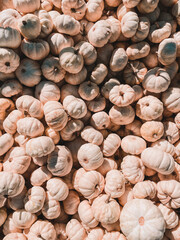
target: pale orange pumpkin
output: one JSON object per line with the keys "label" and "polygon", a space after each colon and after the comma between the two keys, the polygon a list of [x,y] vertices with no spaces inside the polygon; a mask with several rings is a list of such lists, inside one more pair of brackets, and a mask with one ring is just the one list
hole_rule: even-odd
{"label": "pale orange pumpkin", "polygon": [[129,154],[138,155],[146,148],[146,142],[141,138],[137,136],[129,135],[123,138],[121,143],[121,147],[123,150],[125,152]]}

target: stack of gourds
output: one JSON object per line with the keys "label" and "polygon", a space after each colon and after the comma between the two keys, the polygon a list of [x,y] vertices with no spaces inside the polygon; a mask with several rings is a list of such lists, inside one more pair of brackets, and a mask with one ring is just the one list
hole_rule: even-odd
{"label": "stack of gourds", "polygon": [[0,239],[9,240],[180,240],[180,77],[179,67],[180,61],[180,0],[0,0]]}

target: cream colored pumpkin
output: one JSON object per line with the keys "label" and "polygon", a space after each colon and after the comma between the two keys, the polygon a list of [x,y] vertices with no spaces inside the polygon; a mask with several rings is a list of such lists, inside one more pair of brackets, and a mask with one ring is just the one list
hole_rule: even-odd
{"label": "cream colored pumpkin", "polygon": [[31,185],[35,186],[39,186],[44,185],[42,184],[49,180],[52,176],[51,172],[47,170],[49,169],[46,168],[46,166],[41,166],[43,167],[40,167],[35,170],[31,173],[30,179]]}
{"label": "cream colored pumpkin", "polygon": [[32,87],[36,85],[40,82],[41,78],[41,72],[39,63],[35,61],[28,58],[24,58],[21,62],[19,66],[16,70],[16,75],[19,81],[24,85],[30,87]]}
{"label": "cream colored pumpkin", "polygon": [[141,134],[141,135],[145,140],[150,142],[154,142],[161,138],[163,136],[164,132],[164,128],[163,123],[156,121],[148,121],[144,123],[143,123],[140,130]]}
{"label": "cream colored pumpkin", "polygon": [[124,69],[127,64],[128,60],[128,57],[124,49],[122,48],[117,48],[113,51],[110,61],[110,69],[114,72],[118,72]]}
{"label": "cream colored pumpkin", "polygon": [[92,112],[96,112],[103,111],[105,109],[106,105],[106,101],[104,97],[103,97],[99,94],[96,98],[88,102],[87,103],[88,110],[90,110]]}
{"label": "cream colored pumpkin", "polygon": [[91,143],[85,143],[79,148],[77,156],[78,160],[81,165],[86,170],[94,170],[101,166],[104,160],[103,158],[103,154],[99,146],[96,145]]}
{"label": "cream colored pumpkin", "polygon": [[20,63],[20,59],[17,53],[11,49],[9,48],[0,48],[0,72],[6,73],[10,73],[15,71],[19,65]]}
{"label": "cream colored pumpkin", "polygon": [[105,233],[102,239],[103,240],[119,240],[120,234],[120,232],[114,231],[110,232]]}
{"label": "cream colored pumpkin", "polygon": [[79,191],[79,182],[80,178],[87,172],[83,169],[85,168],[80,168],[74,172],[72,180],[72,184],[75,190],[78,191]]}
{"label": "cream colored pumpkin", "polygon": [[10,134],[14,134],[16,132],[17,126],[17,121],[22,118],[23,118],[23,113],[18,110],[13,110],[5,119],[3,122],[3,127],[6,132]]}
{"label": "cream colored pumpkin", "polygon": [[29,230],[29,232],[27,236],[28,238],[28,240],[32,240],[37,238],[38,240],[38,238],[43,239],[43,238],[47,240],[55,240],[56,238],[56,232],[54,228],[53,224],[46,220],[37,220],[31,227]]}
{"label": "cream colored pumpkin", "polygon": [[156,141],[151,144],[151,147],[153,147],[161,149],[161,150],[170,154],[171,154],[173,157],[175,153],[175,149],[174,145],[171,144],[171,143],[164,139],[159,139],[161,140]]}
{"label": "cream colored pumpkin", "polygon": [[61,178],[55,177],[50,179],[47,182],[46,186],[47,190],[49,193],[53,198],[54,199],[58,201],[62,201],[66,199],[69,193],[69,190],[67,184],[62,181]]}
{"label": "cream colored pumpkin", "polygon": [[58,201],[54,199],[53,198],[48,191],[47,193],[46,191],[46,198],[42,209],[42,213],[46,218],[52,220],[50,219],[55,219],[60,216],[61,209],[59,201]]}
{"label": "cream colored pumpkin", "polygon": [[[21,42],[21,36],[19,32],[15,29],[10,27],[5,27],[7,28],[0,27],[0,47],[11,48],[18,48],[20,46]],[[1,20],[1,15],[0,18]]]}
{"label": "cream colored pumpkin", "polygon": [[32,213],[28,212],[23,209],[19,210],[15,210],[17,211],[13,212],[12,216],[12,219],[14,223],[14,224],[17,228],[24,229],[30,228],[32,224],[36,221],[37,217],[34,213]]}
{"label": "cream colored pumpkin", "polygon": [[72,156],[70,151],[67,147],[58,145],[56,145],[55,149],[48,155],[47,164],[47,169],[55,176],[59,176],[61,177],[66,175],[70,172],[72,168],[73,162]]}
{"label": "cream colored pumpkin", "polygon": [[36,10],[40,8],[40,0],[29,0],[31,1],[25,0],[13,0],[13,4],[14,8],[20,12],[25,14],[30,12],[34,12]]}
{"label": "cream colored pumpkin", "polygon": [[48,126],[45,130],[45,135],[49,137],[53,140],[54,144],[57,144],[60,140],[60,135],[58,131],[56,131],[53,129],[49,127]]}
{"label": "cream colored pumpkin", "polygon": [[85,14],[86,10],[86,2],[83,0],[79,1],[75,0],[72,1],[68,0],[62,0],[62,4],[61,8],[63,13],[71,16],[77,20],[79,20],[83,18]]}
{"label": "cream colored pumpkin", "polygon": [[31,162],[31,157],[27,155],[24,148],[22,147],[12,147],[6,154],[3,160],[3,170],[7,172],[11,172],[21,174],[25,173],[29,166]]}
{"label": "cream colored pumpkin", "polygon": [[111,27],[109,23],[105,20],[98,20],[89,31],[88,34],[88,39],[91,44],[96,47],[102,47],[107,43],[110,38],[112,33],[111,32]]}
{"label": "cream colored pumpkin", "polygon": [[169,208],[173,208],[176,209],[180,207],[180,182],[179,182],[175,180],[169,180],[165,181],[159,181],[157,184],[157,196],[162,203]]}
{"label": "cream colored pumpkin", "polygon": [[113,199],[109,197],[111,196],[104,194],[102,194],[95,199],[92,204],[92,209],[94,216],[96,220],[105,224],[110,224],[114,223],[119,219],[120,215],[120,207],[118,203]]}
{"label": "cream colored pumpkin", "polygon": [[69,239],[72,240],[84,240],[87,235],[85,230],[84,228],[79,221],[75,219],[72,219],[67,223],[66,228],[66,233]]}
{"label": "cream colored pumpkin", "polygon": [[52,33],[48,36],[47,40],[49,44],[51,53],[56,56],[58,56],[60,52],[63,48],[70,47],[72,47],[74,43],[72,38],[69,36],[64,35],[60,33]]}
{"label": "cream colored pumpkin", "polygon": [[150,46],[147,42],[143,41],[140,42],[135,44],[130,45],[126,50],[126,53],[128,57],[128,59],[133,60],[139,59],[148,56],[148,55],[150,51]]}
{"label": "cream colored pumpkin", "polygon": [[35,91],[35,97],[39,99],[42,103],[43,104],[44,104],[49,101],[58,101],[60,98],[60,91],[58,86],[54,83],[50,81],[42,81],[36,86]]}
{"label": "cream colored pumpkin", "polygon": [[121,165],[122,172],[124,176],[130,183],[135,184],[138,182],[142,182],[144,178],[145,170],[145,168],[143,164],[141,159],[138,157],[130,155],[126,155],[128,156],[124,157],[122,162]]}
{"label": "cream colored pumpkin", "polygon": [[90,82],[91,81],[86,81],[84,82],[79,85],[78,92],[80,96],[83,100],[91,101],[92,100],[96,97],[98,96],[99,92],[99,88],[96,83]]}
{"label": "cream colored pumpkin", "polygon": [[104,190],[106,194],[111,194],[109,195],[113,198],[117,198],[120,197],[124,194],[125,190],[125,179],[122,173],[118,170],[111,170],[106,174],[105,183],[105,188]]}
{"label": "cream colored pumpkin", "polygon": [[66,70],[62,69],[59,63],[59,59],[56,57],[49,57],[45,59],[42,64],[41,67],[42,72],[44,77],[49,80],[54,82],[57,83],[63,80],[64,77],[66,72],[64,71]]}
{"label": "cream colored pumpkin", "polygon": [[84,225],[90,228],[95,228],[98,224],[99,222],[95,219],[93,214],[91,205],[90,204],[87,200],[82,200],[84,201],[81,201],[78,207],[78,213],[81,220]]}
{"label": "cream colored pumpkin", "polygon": [[26,211],[32,213],[36,213],[41,210],[44,204],[45,198],[45,192],[43,188],[39,186],[33,186],[33,187],[29,189],[24,199],[24,207]]}
{"label": "cream colored pumpkin", "polygon": [[175,40],[172,38],[167,38],[169,39],[165,39],[159,44],[158,49],[158,60],[159,60],[161,64],[166,65],[168,65],[172,63],[176,60],[177,44]]}
{"label": "cream colored pumpkin", "polygon": [[0,12],[0,26],[4,28],[11,27],[13,29],[17,29],[17,23],[19,18],[21,18],[21,16],[18,11],[15,10],[15,9],[7,8],[9,9],[4,9],[4,10]]}
{"label": "cream colored pumpkin", "polygon": [[29,140],[26,145],[26,152],[29,156],[34,157],[41,157],[45,156],[49,154],[54,150],[55,146],[51,138],[46,136],[41,136]]}
{"label": "cream colored pumpkin", "polygon": [[8,205],[9,205],[11,209],[16,210],[25,208],[24,207],[24,201],[23,201],[27,192],[27,189],[25,185],[21,193],[14,197],[8,199]]}
{"label": "cream colored pumpkin", "polygon": [[70,190],[69,193],[68,197],[63,201],[63,206],[64,210],[68,215],[72,215],[76,213],[78,211],[78,207],[80,203],[80,199],[78,193],[76,191]]}
{"label": "cream colored pumpkin", "polygon": [[18,29],[23,37],[24,37],[30,40],[36,39],[40,34],[41,30],[41,26],[39,18],[36,15],[32,14],[27,14],[23,16],[18,20]]}
{"label": "cream colored pumpkin", "polygon": [[153,96],[149,95],[144,97],[140,99],[139,99],[136,105],[136,115],[140,118],[147,121],[150,120],[154,120],[161,116],[163,112],[163,103],[157,98]]}
{"label": "cream colored pumpkin", "polygon": [[135,115],[134,109],[133,109],[130,104],[129,106],[121,107],[114,106],[110,109],[109,114],[109,116],[112,122],[118,125],[126,125],[132,123],[134,121]]}
{"label": "cream colored pumpkin", "polygon": [[164,105],[167,109],[168,110],[174,113],[178,113],[180,110],[179,103],[180,99],[179,97],[180,89],[177,87],[171,87],[167,89],[162,95],[162,100]]}
{"label": "cream colored pumpkin", "polygon": [[103,191],[104,187],[104,178],[99,172],[95,171],[87,171],[89,172],[85,172],[80,178],[78,182],[78,191],[87,199],[92,199],[96,197]]}
{"label": "cream colored pumpkin", "polygon": [[142,82],[143,87],[150,92],[154,92],[156,93],[163,92],[167,90],[170,84],[171,80],[169,75],[164,69],[156,67],[156,68],[149,70],[144,77],[144,80]]}
{"label": "cream colored pumpkin", "polygon": [[63,106],[64,108],[71,117],[77,119],[83,118],[86,115],[87,111],[87,107],[85,103],[82,99],[74,97],[75,96],[70,95],[68,96],[66,96],[63,101]]}
{"label": "cream colored pumpkin", "polygon": [[[140,235],[142,240],[153,239],[162,239],[164,234],[165,228],[165,224],[163,216],[161,212],[150,200],[142,199],[135,199],[133,200],[128,202],[123,208],[120,217],[120,224],[121,230],[127,238],[127,239],[132,240],[138,240]],[[131,221],[131,225],[127,224]]]}
{"label": "cream colored pumpkin", "polygon": [[144,199],[146,198],[150,200],[150,199],[154,199],[156,196],[156,185],[153,181],[147,180],[145,181],[136,183],[135,186],[134,185],[132,192],[133,190],[133,197],[136,198],[140,199]]}
{"label": "cream colored pumpkin", "polygon": [[0,195],[1,195],[7,198],[10,197],[14,197],[21,193],[24,187],[25,183],[25,181],[22,175],[16,173],[8,172],[2,171],[4,172],[0,172],[0,184],[1,182],[0,189]]}
{"label": "cream colored pumpkin", "polygon": [[56,231],[57,240],[66,240],[67,238],[66,229],[66,225],[62,223],[56,223],[55,222],[54,227]]}
{"label": "cream colored pumpkin", "polygon": [[87,126],[81,131],[81,135],[82,139],[90,143],[96,144],[97,145],[101,145],[103,141],[103,136],[100,131],[99,131],[95,129],[91,126]]}
{"label": "cream colored pumpkin", "polygon": [[21,43],[21,50],[24,54],[27,57],[33,60],[41,60],[45,58],[49,53],[50,49],[48,42],[44,41],[46,40],[38,39],[34,40],[36,41],[32,41],[25,39],[23,39]]}
{"label": "cream colored pumpkin", "polygon": [[102,149],[103,155],[109,157],[107,156],[112,156],[120,146],[121,145],[121,141],[120,137],[116,134],[114,133],[110,133],[104,141],[102,147]]}
{"label": "cream colored pumpkin", "polygon": [[[150,148],[147,148],[142,152],[141,157],[142,161],[145,166],[154,170],[162,174],[167,175],[173,172],[175,167],[175,163],[173,157],[168,153],[167,153],[160,149],[152,147],[148,147]],[[154,160],[155,158],[155,161],[152,161],[152,159]]]}
{"label": "cream colored pumpkin", "polygon": [[171,239],[178,240],[180,233],[180,220],[178,224],[174,229],[171,229],[166,231],[166,236],[169,238],[167,239]]}
{"label": "cream colored pumpkin", "polygon": [[44,126],[43,125],[38,119],[31,117],[24,117],[26,118],[19,119],[17,122],[17,132],[20,134],[30,137],[37,137],[43,135],[44,130]]}
{"label": "cream colored pumpkin", "polygon": [[103,13],[104,7],[104,1],[100,0],[90,0],[87,2],[86,9],[87,7],[85,17],[88,21],[95,22],[100,19]]}
{"label": "cream colored pumpkin", "polygon": [[122,17],[121,24],[122,33],[125,37],[130,38],[134,36],[137,30],[139,21],[138,15],[134,12],[130,11],[128,12]]}
{"label": "cream colored pumpkin", "polygon": [[74,85],[78,85],[85,81],[85,80],[87,76],[87,70],[84,66],[81,71],[75,74],[67,72],[66,73],[64,77],[65,77],[65,81],[70,84]]}
{"label": "cream colored pumpkin", "polygon": [[132,186],[130,185],[126,185],[125,191],[123,195],[119,198],[118,197],[118,201],[121,205],[122,206],[126,205],[125,204],[133,199],[134,199],[133,193],[132,190]]}
{"label": "cream colored pumpkin", "polygon": [[159,21],[154,24],[150,27],[149,36],[148,34],[148,39],[153,43],[159,43],[163,40],[168,38],[171,34],[172,28],[170,23],[163,20],[164,21]]}
{"label": "cream colored pumpkin", "polygon": [[83,57],[79,52],[79,51],[72,47],[67,47],[62,49],[59,55],[59,59],[60,65],[63,69],[70,73],[76,74],[77,73],[81,71],[83,67],[84,61]]}
{"label": "cream colored pumpkin", "polygon": [[22,93],[23,87],[19,82],[20,81],[14,80],[16,79],[12,79],[10,80],[6,80],[1,87],[1,94],[5,97],[9,97],[9,98],[17,95]]}
{"label": "cream colored pumpkin", "polygon": [[3,226],[3,233],[5,236],[12,233],[22,233],[22,229],[20,229],[16,227],[15,226],[12,218],[12,214],[13,213],[9,214]]}
{"label": "cream colored pumpkin", "polygon": [[168,121],[167,121],[163,123],[164,125],[164,134],[163,138],[165,138],[172,144],[173,144],[178,141],[180,136],[179,134],[179,130],[174,122]]}
{"label": "cream colored pumpkin", "polygon": [[81,130],[84,126],[84,123],[80,120],[70,120],[67,124],[61,131],[61,136],[64,141],[71,141],[75,139],[79,134]]}
{"label": "cream colored pumpkin", "polygon": [[56,131],[59,131],[65,127],[67,123],[68,119],[68,117],[66,113],[63,108],[63,107],[60,102],[54,101],[49,101],[44,104],[44,110],[45,118],[47,125]]}
{"label": "cream colored pumpkin", "polygon": [[102,95],[107,99],[109,99],[109,94],[113,87],[115,86],[119,86],[120,84],[119,80],[114,78],[112,78],[108,80],[103,86],[101,90]]}
{"label": "cream colored pumpkin", "polygon": [[10,233],[6,235],[3,239],[4,240],[12,240],[10,239],[17,240],[26,240],[27,239],[24,234],[20,233]]}
{"label": "cream colored pumpkin", "polygon": [[170,229],[175,228],[178,224],[178,220],[179,222],[178,216],[174,210],[169,208],[164,205],[160,203],[158,203],[157,206],[160,210],[164,218],[166,225],[166,229]]}
{"label": "cream colored pumpkin", "polygon": [[121,143],[121,147],[123,150],[125,152],[129,154],[139,155],[146,147],[146,142],[141,138],[137,136],[129,135],[123,138]]}
{"label": "cream colored pumpkin", "polygon": [[148,18],[143,16],[141,17],[139,17],[139,21],[137,30],[135,34],[131,39],[133,42],[139,42],[145,40],[147,38],[150,28],[150,22]]}
{"label": "cream colored pumpkin", "polygon": [[88,237],[87,235],[86,240],[102,240],[104,233],[103,229],[99,227],[95,227],[97,228],[91,229],[88,233]]}
{"label": "cream colored pumpkin", "polygon": [[16,100],[16,106],[18,110],[24,113],[24,112],[28,112],[28,114],[32,117],[39,119],[41,119],[43,116],[43,111],[41,102],[35,98],[31,96],[25,95],[24,95],[20,97]]}

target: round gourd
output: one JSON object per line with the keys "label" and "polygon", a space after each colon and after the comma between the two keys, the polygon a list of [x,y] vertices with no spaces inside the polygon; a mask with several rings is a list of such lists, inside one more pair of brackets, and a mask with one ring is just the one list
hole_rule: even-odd
{"label": "round gourd", "polygon": [[138,9],[140,13],[144,13],[144,14],[153,12],[156,8],[158,6],[159,0],[142,0],[137,6]]}
{"label": "round gourd", "polygon": [[69,191],[68,187],[66,183],[61,180],[63,179],[56,177],[49,179],[47,182],[46,186],[47,190],[49,193],[53,198],[54,199],[58,201],[62,201],[66,199],[69,193]]}
{"label": "round gourd", "polygon": [[175,153],[175,149],[174,145],[171,144],[171,143],[164,139],[159,139],[161,140],[156,141],[151,144],[151,147],[159,148],[159,149],[163,150],[163,151],[168,153],[172,155],[172,157]]}
{"label": "round gourd", "polygon": [[15,71],[19,65],[20,63],[20,59],[17,53],[11,49],[7,48],[0,48],[0,72],[6,73],[10,73]]}
{"label": "round gourd", "polygon": [[42,209],[42,213],[46,218],[51,220],[52,219],[57,219],[55,218],[59,217],[61,210],[59,201],[58,201],[54,199],[53,198],[49,193],[50,192],[46,192],[46,197],[43,208]]}
{"label": "round gourd", "polygon": [[[128,202],[123,208],[120,217],[120,224],[121,230],[124,234],[129,240],[138,240],[140,235],[142,240],[149,239],[162,239],[164,234],[165,228],[165,224],[163,216],[161,212],[150,200],[142,199],[135,199],[133,200]],[[131,225],[126,224],[130,221],[131,221]]]}
{"label": "round gourd", "polygon": [[146,55],[147,57],[150,51],[150,46],[147,42],[143,41],[141,41],[141,42],[130,45],[126,50],[126,54],[127,54],[129,60],[135,60],[146,57]]}
{"label": "round gourd", "polygon": [[122,172],[124,176],[130,183],[135,184],[138,182],[139,182],[143,181],[145,172],[145,168],[143,164],[141,159],[138,157],[130,155],[126,155],[128,156],[124,157],[122,162],[121,165]]}
{"label": "round gourd", "polygon": [[19,66],[16,70],[16,72],[15,72],[18,79],[23,85],[30,87],[32,87],[36,85],[40,82],[41,78],[41,72],[39,63],[28,58],[24,58],[21,62]]}
{"label": "round gourd", "polygon": [[64,78],[66,71],[63,69],[61,67],[59,63],[59,59],[56,57],[49,57],[47,58],[43,61],[43,62],[41,66],[42,73],[45,78],[56,83],[60,82]]}
{"label": "round gourd", "polygon": [[98,85],[89,81],[84,81],[86,82],[81,83],[78,89],[78,92],[81,98],[85,100],[90,101],[94,99],[94,98],[98,96],[99,92],[99,87],[97,86]]}
{"label": "round gourd", "polygon": [[52,139],[49,137],[45,136],[41,136],[29,140],[26,144],[26,152],[29,156],[34,157],[41,157],[45,156],[49,154],[54,150],[55,146]]}
{"label": "round gourd", "polygon": [[169,208],[173,208],[176,209],[180,207],[180,182],[179,182],[175,180],[169,180],[165,181],[159,181],[157,184],[157,196],[162,203]]}
{"label": "round gourd", "polygon": [[47,170],[49,169],[46,168],[46,166],[41,166],[43,167],[40,167],[35,170],[31,173],[30,179],[31,185],[36,186],[40,186],[45,182],[51,178],[52,176],[51,172]]}
{"label": "round gourd", "polygon": [[32,14],[26,14],[18,20],[18,28],[21,34],[24,37],[30,40],[36,39],[40,34],[41,30],[41,26],[39,18],[36,15]]}
{"label": "round gourd", "polygon": [[107,156],[111,156],[117,151],[121,144],[121,139],[118,135],[114,133],[110,133],[104,141],[102,147],[102,151],[104,156],[109,157]]}
{"label": "round gourd", "polygon": [[14,223],[17,228],[24,229],[30,228],[32,224],[36,221],[37,217],[34,213],[27,212],[26,210],[22,209],[20,210],[15,210],[17,211],[13,212],[12,217]]}
{"label": "round gourd", "polygon": [[13,0],[13,4],[14,8],[20,12],[25,14],[30,12],[34,12],[36,10],[40,8],[40,0]]}
{"label": "round gourd", "polygon": [[59,55],[59,59],[60,65],[64,70],[70,73],[76,74],[77,73],[81,71],[83,67],[84,62],[83,57],[79,52],[79,51],[72,47],[67,47],[62,49]]}
{"label": "round gourd", "polygon": [[[170,154],[165,152],[160,149],[151,147],[150,147],[148,148],[147,148],[142,152],[141,157],[142,161],[145,166],[154,170],[165,175],[167,175],[173,172],[175,167],[175,163],[173,158]],[[155,161],[151,161],[154,160],[155,158]]]}
{"label": "round gourd", "polygon": [[171,32],[172,28],[170,23],[165,21],[157,21],[159,22],[155,22],[155,24],[151,25],[149,33],[148,38],[152,43],[159,43],[163,40],[168,38],[171,34]]}
{"label": "round gourd", "polygon": [[69,239],[72,240],[81,240],[85,239],[87,235],[85,230],[84,228],[79,221],[75,219],[72,219],[67,223],[66,228],[66,233]]}
{"label": "round gourd", "polygon": [[156,68],[149,70],[144,77],[144,80],[142,82],[143,87],[150,92],[154,92],[156,93],[163,92],[167,90],[170,84],[171,80],[169,75],[164,69],[156,67]]}
{"label": "round gourd", "polygon": [[138,100],[137,104],[136,105],[136,115],[140,118],[147,121],[150,120],[154,120],[161,116],[163,112],[163,103],[157,98],[153,96],[149,95],[150,96],[146,96]]}
{"label": "round gourd", "polygon": [[128,57],[124,49],[122,48],[118,48],[114,50],[111,57],[110,62],[110,69],[114,72],[118,72],[124,69],[127,64],[128,60]]}
{"label": "round gourd", "polygon": [[129,154],[138,155],[146,148],[146,142],[141,138],[137,136],[129,135],[123,138],[121,143],[121,147],[123,150],[125,152]]}
{"label": "round gourd", "polygon": [[143,199],[147,198],[148,199],[154,199],[156,196],[156,185],[153,181],[147,180],[145,181],[136,183],[134,187],[133,188],[133,194],[134,198]]}
{"label": "round gourd", "polygon": [[142,125],[140,130],[141,134],[141,135],[145,140],[150,142],[154,142],[161,138],[163,136],[164,132],[164,127],[162,123],[157,121],[148,121],[143,124]]}
{"label": "round gourd", "polygon": [[87,3],[86,8],[86,12],[85,17],[88,21],[95,22],[100,19],[103,13],[104,7],[104,1],[102,0],[89,0]]}
{"label": "round gourd", "polygon": [[101,166],[104,160],[103,157],[103,153],[101,151],[100,147],[94,144],[90,143],[85,143],[87,144],[84,144],[79,148],[77,156],[78,160],[81,165],[86,170],[94,170]]}
{"label": "round gourd", "polygon": [[[15,29],[10,27],[5,27],[7,28],[0,27],[0,47],[13,48],[18,48],[20,46],[21,42],[21,36],[19,32]],[[0,17],[1,19],[1,15]]]}
{"label": "round gourd", "polygon": [[81,98],[77,98],[71,95],[67,96],[66,96],[63,101],[63,106],[64,108],[71,117],[77,119],[83,118],[86,115],[87,111],[87,107],[85,103]]}
{"label": "round gourd", "polygon": [[87,103],[88,110],[90,110],[92,112],[97,112],[102,111],[104,110],[106,106],[106,102],[105,98],[100,95],[99,95],[94,99],[92,100]]}
{"label": "round gourd", "polygon": [[169,39],[165,39],[159,44],[158,49],[158,51],[157,56],[158,54],[158,59],[160,62],[160,63],[164,65],[168,65],[172,63],[176,60],[177,46],[177,45],[176,41],[172,38],[167,38]]}
{"label": "round gourd", "polygon": [[29,189],[24,199],[24,207],[26,211],[32,213],[36,213],[41,210],[44,204],[45,198],[45,192],[43,188],[39,186],[33,186],[33,187]]}
{"label": "round gourd", "polygon": [[109,195],[113,198],[117,198],[120,197],[124,194],[125,190],[125,179],[122,173],[118,170],[110,170],[106,175],[105,182],[105,186],[104,190],[106,194],[111,194]]}
{"label": "round gourd", "polygon": [[71,171],[73,163],[73,161],[71,153],[68,148],[64,146],[56,145],[56,146],[53,152],[51,152],[48,156],[47,163],[47,167],[50,172],[55,176],[59,176],[62,177],[66,175]]}
{"label": "round gourd", "polygon": [[20,233],[10,233],[6,235],[3,239],[4,240],[12,240],[10,239],[17,240],[26,240],[27,239],[24,234]]}
{"label": "round gourd", "polygon": [[70,47],[72,47],[74,43],[73,39],[69,36],[64,35],[60,33],[52,33],[48,36],[47,40],[49,44],[51,53],[56,56],[58,56],[60,52],[63,48]]}
{"label": "round gourd", "polygon": [[76,213],[78,209],[78,205],[80,204],[80,199],[78,193],[72,190],[68,192],[70,193],[69,194],[68,196],[63,202],[64,211],[69,215],[72,215]]}
{"label": "round gourd", "polygon": [[110,196],[106,194],[102,194],[96,198],[93,202],[92,205],[92,209],[95,219],[100,222],[106,224],[112,224],[116,222],[119,219],[120,215],[120,207],[118,203],[114,199],[110,198]]}
{"label": "round gourd", "polygon": [[88,34],[88,39],[91,44],[95,47],[102,47],[107,43],[111,36],[111,27],[109,23],[105,20],[98,20],[89,31]]}
{"label": "round gourd", "polygon": [[23,39],[21,43],[21,50],[24,54],[27,57],[33,60],[41,60],[45,58],[49,53],[50,49],[48,42],[45,42],[47,41],[41,39],[37,39],[33,41],[27,40],[28,39]]}
{"label": "round gourd", "polygon": [[83,41],[79,42],[79,43],[75,45],[75,48],[79,50],[79,53],[83,56],[84,60],[84,62],[86,65],[90,65],[94,63],[96,61],[97,57],[97,52],[94,46],[87,42]]}
{"label": "round gourd", "polygon": [[104,80],[108,73],[108,69],[107,68],[104,64],[100,63],[101,64],[97,64],[95,68],[92,70],[90,78],[91,82],[93,82],[97,84],[97,85],[101,84]]}
{"label": "round gourd", "polygon": [[68,117],[66,113],[63,108],[63,107],[60,102],[54,101],[47,101],[44,105],[44,113],[46,122],[49,127],[56,131],[60,131],[61,130],[66,126],[68,119]]}
{"label": "round gourd", "polygon": [[14,79],[9,80],[5,81],[5,82],[1,87],[1,94],[5,97],[12,97],[16,95],[21,94],[23,89],[22,85],[16,80]]}
{"label": "round gourd", "polygon": [[131,39],[133,42],[138,42],[142,41],[147,38],[150,28],[150,22],[148,18],[143,16],[144,17],[139,17],[139,21],[137,30],[135,34]]}
{"label": "round gourd", "polygon": [[7,9],[6,9],[0,12],[0,26],[4,28],[11,27],[13,29],[17,29],[17,23],[19,18],[20,20],[21,16],[18,11],[17,11],[14,9],[9,8]]}
{"label": "round gourd", "polygon": [[90,232],[89,232],[87,237],[86,240],[91,240],[92,239],[97,240],[101,240],[104,234],[104,232],[102,228],[96,227],[98,228],[91,229]]}
{"label": "round gourd", "polygon": [[116,42],[118,39],[120,35],[121,31],[121,24],[119,20],[112,16],[111,16],[107,18],[107,22],[109,22],[111,26],[111,36],[109,40],[110,43]]}
{"label": "round gourd", "polygon": [[61,136],[64,141],[71,141],[75,139],[79,134],[83,127],[84,127],[84,123],[80,120],[70,120],[65,127],[61,131]]}
{"label": "round gourd", "polygon": [[5,208],[1,208],[0,211],[1,215],[0,226],[2,226],[6,220],[7,216],[7,213]]}
{"label": "round gourd", "polygon": [[3,127],[6,132],[10,134],[14,134],[16,132],[17,128],[17,121],[22,118],[24,117],[22,112],[18,110],[14,110],[9,114],[8,115],[3,122]]}
{"label": "round gourd", "polygon": [[101,145],[103,141],[103,135],[100,133],[101,132],[95,129],[91,126],[87,126],[81,131],[81,135],[82,139],[90,143],[96,144],[97,145]]}
{"label": "round gourd", "polygon": [[110,110],[109,112],[109,116],[112,122],[118,125],[126,125],[132,123],[134,121],[135,115],[134,109],[129,105],[129,106],[121,107],[113,106]]}
{"label": "round gourd", "polygon": [[71,16],[77,20],[79,20],[83,18],[85,14],[86,10],[86,2],[83,0],[79,1],[75,0],[72,1],[68,0],[62,0],[62,4],[61,8],[63,13]]}
{"label": "round gourd", "polygon": [[121,24],[122,33],[125,37],[130,38],[134,36],[136,32],[138,27],[139,19],[137,13],[130,11],[128,12],[122,17]]}
{"label": "round gourd", "polygon": [[162,95],[162,101],[164,105],[167,109],[168,110],[172,112],[173,113],[178,113],[180,110],[179,103],[180,99],[179,97],[180,89],[177,87],[171,87],[167,89]]}

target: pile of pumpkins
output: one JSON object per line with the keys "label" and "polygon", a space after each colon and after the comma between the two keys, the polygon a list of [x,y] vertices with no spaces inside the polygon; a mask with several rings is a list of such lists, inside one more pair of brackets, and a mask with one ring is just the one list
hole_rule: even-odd
{"label": "pile of pumpkins", "polygon": [[180,240],[180,70],[180,0],[0,0],[0,239],[9,240]]}

